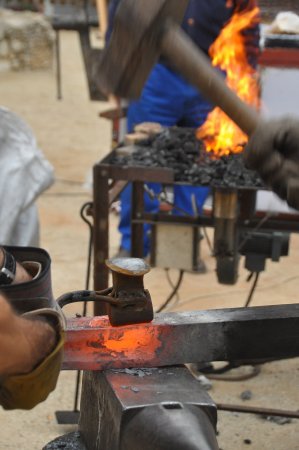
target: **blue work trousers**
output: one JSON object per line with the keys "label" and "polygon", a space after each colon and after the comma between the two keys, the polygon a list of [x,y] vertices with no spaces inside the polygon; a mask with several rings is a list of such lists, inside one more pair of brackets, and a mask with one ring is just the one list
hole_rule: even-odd
{"label": "blue work trousers", "polygon": [[[131,132],[137,124],[144,122],[157,122],[166,127],[175,126],[192,127],[196,128],[204,123],[208,114],[212,110],[212,105],[206,100],[202,96],[197,90],[188,83],[178,74],[163,64],[157,64],[152,71],[148,80],[144,88],[140,99],[131,103],[128,110],[128,132]],[[197,204],[197,210],[201,213],[204,202],[209,194],[209,188],[202,187],[174,185],[174,204],[185,211],[190,214],[194,214],[194,207],[192,207],[192,197],[194,194]],[[131,248],[131,199],[132,187],[130,184],[121,195],[121,217],[119,226],[119,230],[121,234],[121,247],[129,251]],[[145,192],[145,211],[153,213],[159,211],[159,203],[157,199],[153,200]],[[145,225],[144,240],[144,257],[148,254],[150,247],[149,232],[151,226]],[[149,188],[156,193],[161,193],[161,185],[156,183],[148,183]],[[178,214],[178,209],[173,211]]]}

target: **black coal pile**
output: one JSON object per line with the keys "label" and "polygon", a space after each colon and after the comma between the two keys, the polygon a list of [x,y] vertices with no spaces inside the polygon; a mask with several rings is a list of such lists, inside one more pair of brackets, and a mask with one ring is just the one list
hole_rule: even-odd
{"label": "black coal pile", "polygon": [[122,166],[162,167],[173,169],[175,176],[175,181],[207,186],[222,187],[242,187],[255,188],[262,187],[263,183],[257,173],[249,170],[245,168],[242,156],[239,154],[234,154],[216,159],[209,153],[206,152],[203,142],[196,139],[194,129],[190,129],[174,127],[165,130],[161,133],[152,138],[149,138],[136,145],[134,152],[128,155],[117,154],[110,160],[111,164]]}

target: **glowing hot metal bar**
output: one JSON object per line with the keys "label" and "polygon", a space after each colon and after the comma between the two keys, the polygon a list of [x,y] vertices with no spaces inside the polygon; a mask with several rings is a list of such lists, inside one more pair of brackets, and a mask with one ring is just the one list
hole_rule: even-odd
{"label": "glowing hot metal bar", "polygon": [[214,310],[193,312],[161,314],[157,315],[153,322],[126,326],[112,327],[107,317],[79,318],[68,320],[63,369],[102,370],[113,368],[144,367],[156,367],[204,361],[246,361],[272,358],[276,359],[299,356],[299,304],[266,307]]}

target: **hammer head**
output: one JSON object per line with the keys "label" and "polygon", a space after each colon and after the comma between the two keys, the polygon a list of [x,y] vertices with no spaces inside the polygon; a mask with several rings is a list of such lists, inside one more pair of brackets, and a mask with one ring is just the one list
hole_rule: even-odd
{"label": "hammer head", "polygon": [[139,97],[152,67],[157,61],[160,55],[160,42],[166,22],[170,20],[178,23],[182,22],[189,0],[121,0],[115,18],[113,32],[109,43],[97,68],[97,72],[96,77],[99,88],[108,95],[113,94],[120,97],[133,99]]}

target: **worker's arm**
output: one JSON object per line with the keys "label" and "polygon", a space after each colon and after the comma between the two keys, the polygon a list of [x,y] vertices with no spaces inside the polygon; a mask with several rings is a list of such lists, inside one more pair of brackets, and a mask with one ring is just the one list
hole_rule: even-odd
{"label": "worker's arm", "polygon": [[59,314],[53,310],[42,310],[20,316],[14,313],[11,307],[4,297],[0,296],[0,405],[7,409],[30,409],[46,399],[50,392],[54,390],[56,385],[62,360],[63,338],[62,328]]}
{"label": "worker's arm", "polygon": [[20,316],[14,313],[10,305],[3,296],[0,296],[0,376],[5,377],[18,374],[23,374],[31,372],[46,356],[50,354],[55,347],[57,339],[55,331],[50,324],[45,321],[38,318],[28,318]]}
{"label": "worker's arm", "polygon": [[299,120],[295,120],[291,118],[280,119],[263,123],[258,127],[250,138],[244,153],[245,162],[248,167],[257,171],[265,182],[278,196],[287,201],[290,206],[299,209]]}
{"label": "worker's arm", "polygon": [[[6,409],[29,409],[45,399],[55,387],[59,373],[62,358],[63,338],[63,322],[62,315],[49,302],[49,308],[43,308],[32,310],[32,306],[26,309],[26,298],[22,300],[24,304],[23,311],[31,311],[21,315],[16,313],[8,300],[0,293],[0,404]],[[24,286],[24,293],[26,284],[39,274],[30,274],[21,263],[16,262],[14,279],[11,285],[18,284]],[[4,255],[4,249],[0,247],[0,268],[2,268],[5,261],[10,261]],[[6,292],[9,297],[9,286],[5,286]],[[32,299],[28,298],[29,304]]]}

